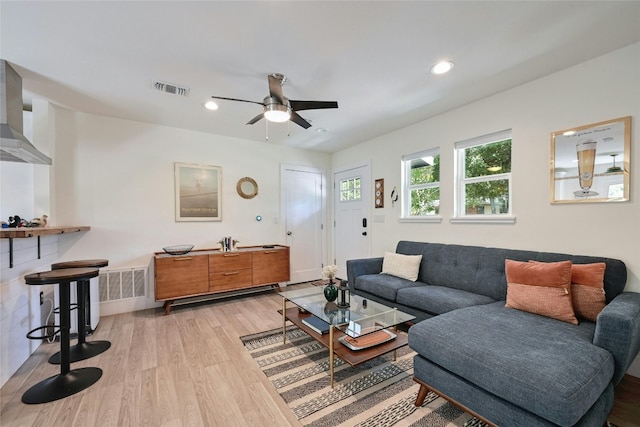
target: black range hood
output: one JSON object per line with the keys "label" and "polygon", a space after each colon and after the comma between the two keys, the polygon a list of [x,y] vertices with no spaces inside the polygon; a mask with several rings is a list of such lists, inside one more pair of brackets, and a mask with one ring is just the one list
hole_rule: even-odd
{"label": "black range hood", "polygon": [[0,72],[1,76],[0,95],[0,161],[7,161],[27,163],[51,165],[53,161],[48,156],[40,152],[23,134],[23,118],[22,79],[12,67],[4,60],[0,58]]}

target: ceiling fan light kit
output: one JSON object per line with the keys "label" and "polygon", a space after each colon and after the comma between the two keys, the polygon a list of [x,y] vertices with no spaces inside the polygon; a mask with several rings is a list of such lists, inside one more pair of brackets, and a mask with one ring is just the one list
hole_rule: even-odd
{"label": "ceiling fan light kit", "polygon": [[268,74],[269,95],[264,98],[263,102],[259,102],[241,99],[216,96],[210,98],[251,103],[263,106],[263,112],[246,123],[249,125],[253,125],[264,117],[267,121],[279,123],[287,122],[289,120],[306,129],[311,128],[311,123],[299,115],[296,111],[303,110],[339,108],[337,101],[322,101],[290,100],[283,95],[282,87],[287,78],[285,75],[277,73]]}
{"label": "ceiling fan light kit", "polygon": [[284,98],[282,104],[275,97],[271,96],[269,97],[265,97],[264,102],[264,115],[265,119],[272,122],[281,123],[288,121],[291,117],[291,110],[288,99]]}

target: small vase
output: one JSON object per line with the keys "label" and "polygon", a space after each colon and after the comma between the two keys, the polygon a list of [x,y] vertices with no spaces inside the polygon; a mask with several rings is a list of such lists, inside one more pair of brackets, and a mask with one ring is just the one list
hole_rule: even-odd
{"label": "small vase", "polygon": [[331,302],[335,301],[338,295],[338,289],[334,284],[333,279],[329,279],[329,283],[325,286],[324,291],[324,295],[327,301]]}

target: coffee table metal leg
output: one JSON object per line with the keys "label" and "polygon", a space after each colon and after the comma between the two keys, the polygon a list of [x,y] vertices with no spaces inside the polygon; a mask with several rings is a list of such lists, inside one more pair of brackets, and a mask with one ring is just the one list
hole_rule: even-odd
{"label": "coffee table metal leg", "polygon": [[[394,362],[397,361],[397,350],[394,350],[393,353],[393,360]],[[398,330],[397,326],[393,326],[395,327],[393,328],[395,333],[397,334]]]}
{"label": "coffee table metal leg", "polygon": [[334,386],[334,342],[333,338],[334,334],[334,329],[333,325],[330,325],[329,330],[329,360],[330,376],[330,380],[331,388],[335,387]]}
{"label": "coffee table metal leg", "polygon": [[283,320],[283,344],[286,344],[286,308],[287,302],[286,298],[283,298],[282,316]]}

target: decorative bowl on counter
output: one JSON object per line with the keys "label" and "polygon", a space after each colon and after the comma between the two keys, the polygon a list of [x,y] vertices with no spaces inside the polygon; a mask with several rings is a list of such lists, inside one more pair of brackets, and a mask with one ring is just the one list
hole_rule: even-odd
{"label": "decorative bowl on counter", "polygon": [[183,255],[189,253],[194,247],[194,245],[185,244],[183,245],[179,245],[164,247],[163,249],[167,254],[174,255]]}

